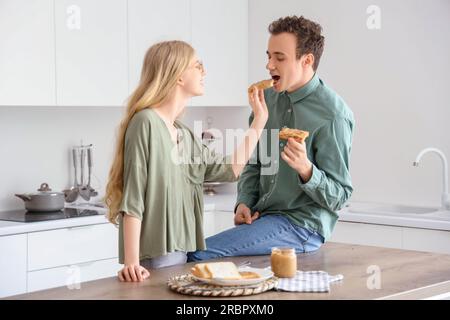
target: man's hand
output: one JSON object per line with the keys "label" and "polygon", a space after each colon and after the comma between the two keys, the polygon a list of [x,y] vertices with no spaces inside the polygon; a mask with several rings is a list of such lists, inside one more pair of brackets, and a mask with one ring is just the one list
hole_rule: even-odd
{"label": "man's hand", "polygon": [[282,159],[287,162],[288,165],[298,172],[303,182],[305,183],[309,181],[312,175],[312,164],[307,156],[306,145],[304,141],[298,143],[294,138],[289,138],[288,141],[281,154]]}
{"label": "man's hand", "polygon": [[245,204],[241,203],[242,204],[239,204],[236,210],[236,213],[234,217],[234,224],[236,225],[240,225],[246,223],[246,224],[250,224],[255,220],[259,218],[259,212],[256,211],[252,216],[251,211]]}

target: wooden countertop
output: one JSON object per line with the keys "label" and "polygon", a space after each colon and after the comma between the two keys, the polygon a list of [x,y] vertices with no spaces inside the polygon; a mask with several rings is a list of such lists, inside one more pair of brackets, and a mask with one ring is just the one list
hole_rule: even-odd
{"label": "wooden countertop", "polygon": [[[422,290],[418,289],[450,280],[450,255],[439,254],[366,246],[332,243],[326,243],[318,252],[298,255],[298,265],[300,270],[324,270],[331,275],[344,274],[344,281],[331,284],[331,291],[327,293],[298,293],[271,291],[251,296],[233,298],[239,300],[248,299],[273,300],[310,299],[374,299],[386,297],[390,299],[403,296],[409,299],[422,298],[427,289]],[[80,289],[70,289],[63,287],[27,294],[10,297],[10,299],[178,299],[200,299],[201,297],[183,295],[173,292],[167,287],[166,282],[170,276],[188,273],[193,262],[185,265],[159,269],[151,271],[151,278],[141,283],[122,283],[115,277],[82,283]],[[252,267],[267,267],[270,263],[270,256],[254,256],[250,257],[236,257],[223,259],[238,263],[250,259]],[[373,270],[379,267],[381,271],[381,288],[369,289],[367,283],[373,283]],[[436,285],[432,295],[445,293],[435,291],[440,287],[448,291],[449,285]],[[414,291],[422,293],[415,295]],[[410,290],[407,294],[401,293]]]}

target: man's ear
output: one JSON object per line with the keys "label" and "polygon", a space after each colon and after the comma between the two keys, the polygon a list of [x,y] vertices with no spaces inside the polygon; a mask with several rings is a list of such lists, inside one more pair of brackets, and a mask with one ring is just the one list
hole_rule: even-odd
{"label": "man's ear", "polygon": [[304,57],[302,65],[305,68],[311,66],[309,67],[313,67],[315,59],[313,54],[311,53],[304,55]]}

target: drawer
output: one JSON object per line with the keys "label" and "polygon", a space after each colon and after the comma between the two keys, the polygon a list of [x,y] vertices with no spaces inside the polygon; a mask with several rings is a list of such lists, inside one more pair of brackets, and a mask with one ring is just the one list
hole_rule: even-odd
{"label": "drawer", "polygon": [[28,282],[28,287],[27,291],[30,292],[51,288],[65,286],[69,289],[79,289],[83,287],[82,282],[115,276],[122,266],[118,262],[118,258],[110,259],[85,263],[49,269],[28,272],[27,278]]}
{"label": "drawer", "polygon": [[25,234],[0,236],[0,298],[13,295],[24,293],[26,292],[27,256],[27,235]]}
{"label": "drawer", "polygon": [[28,271],[31,271],[75,264],[92,261],[114,258],[118,256],[118,229],[113,225],[108,223],[106,224],[100,224],[38,232],[28,234]]}

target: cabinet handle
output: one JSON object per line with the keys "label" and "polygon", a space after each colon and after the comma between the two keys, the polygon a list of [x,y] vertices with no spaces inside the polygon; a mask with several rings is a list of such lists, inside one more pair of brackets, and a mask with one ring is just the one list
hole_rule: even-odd
{"label": "cabinet handle", "polygon": [[96,225],[88,225],[86,226],[82,226],[68,227],[67,229],[70,231],[84,229],[90,229],[94,227]]}

